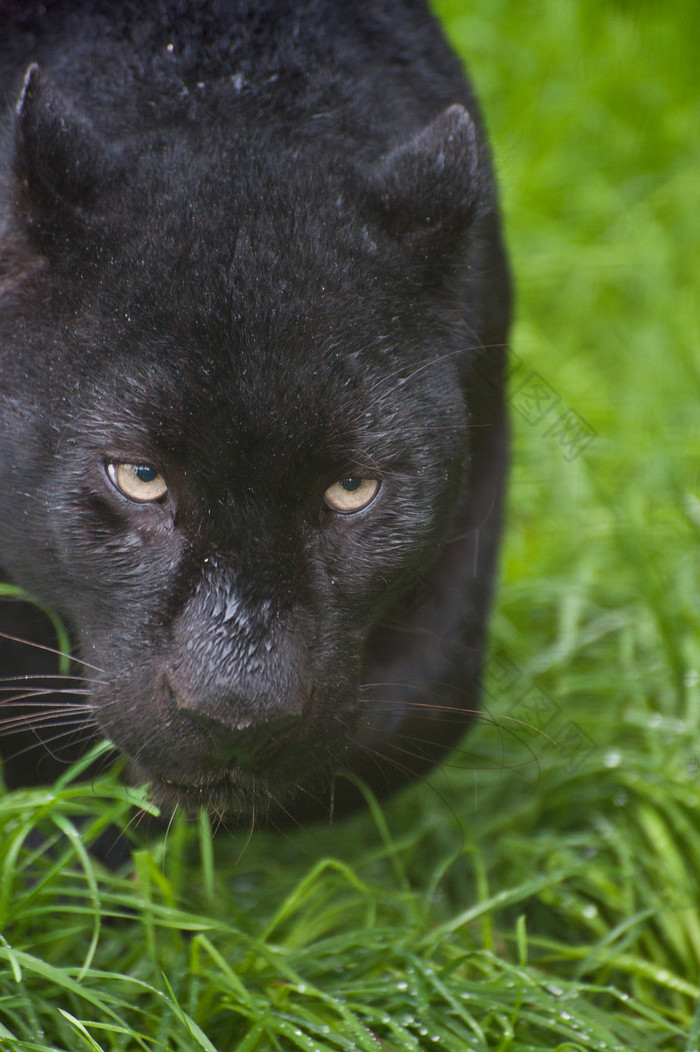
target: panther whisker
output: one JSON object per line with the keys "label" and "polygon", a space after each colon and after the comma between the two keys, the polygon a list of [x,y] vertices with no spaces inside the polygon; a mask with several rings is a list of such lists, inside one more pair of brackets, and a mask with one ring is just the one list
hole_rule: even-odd
{"label": "panther whisker", "polygon": [[61,658],[67,658],[77,663],[102,675],[105,671],[98,667],[59,649],[52,647],[19,637],[0,631],[0,638],[16,643],[30,647],[40,651],[52,654]]}

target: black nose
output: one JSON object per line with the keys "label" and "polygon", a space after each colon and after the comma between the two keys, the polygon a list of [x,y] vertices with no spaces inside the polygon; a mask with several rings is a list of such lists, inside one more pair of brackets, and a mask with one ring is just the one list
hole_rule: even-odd
{"label": "black nose", "polygon": [[298,722],[299,716],[289,716],[264,723],[256,724],[240,729],[231,728],[210,717],[196,711],[180,708],[181,713],[199,728],[205,732],[212,746],[212,758],[218,767],[237,767],[250,770],[259,764],[264,754],[273,750],[281,734],[293,726]]}

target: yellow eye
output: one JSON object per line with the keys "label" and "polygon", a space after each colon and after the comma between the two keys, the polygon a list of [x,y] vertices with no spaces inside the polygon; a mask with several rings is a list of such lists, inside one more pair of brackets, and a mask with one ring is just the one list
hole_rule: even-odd
{"label": "yellow eye", "polygon": [[335,511],[343,513],[351,513],[359,511],[368,505],[376,495],[379,489],[379,480],[370,478],[350,477],[336,482],[325,491],[324,497],[327,504]]}
{"label": "yellow eye", "polygon": [[116,487],[127,497],[132,500],[145,503],[157,501],[164,497],[167,492],[167,485],[163,476],[155,469],[148,465],[127,464],[123,463],[115,464],[107,464],[107,470],[110,478]]}

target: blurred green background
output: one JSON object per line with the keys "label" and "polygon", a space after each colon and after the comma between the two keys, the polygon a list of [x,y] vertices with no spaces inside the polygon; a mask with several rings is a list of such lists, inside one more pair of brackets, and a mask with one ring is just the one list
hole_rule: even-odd
{"label": "blurred green background", "polygon": [[651,715],[694,716],[696,704],[697,631],[696,544],[700,510],[698,305],[700,233],[700,126],[697,7],[687,2],[661,5],[619,2],[437,4],[452,41],[468,61],[479,89],[493,141],[518,295],[511,398],[514,433],[514,458],[502,584],[494,632],[496,650],[517,663],[599,742],[613,740],[628,701],[645,702]]}
{"label": "blurred green background", "polygon": [[[116,783],[6,795],[0,804],[0,1043],[14,1049],[353,1050],[483,1049],[501,1052],[674,1049],[690,1052],[700,1046],[697,1009],[700,951],[700,668],[697,547],[700,528],[700,375],[699,370],[700,176],[698,3],[642,0],[439,0],[434,6],[475,81],[491,135],[517,289],[511,385],[514,449],[508,523],[482,722],[445,767],[386,806],[345,823],[282,836],[234,832],[212,839],[208,827],[173,826],[164,840],[144,840],[133,865],[116,874],[102,870],[83,849],[109,820],[129,826],[129,810]],[[85,816],[80,838],[73,823],[78,812]]]}

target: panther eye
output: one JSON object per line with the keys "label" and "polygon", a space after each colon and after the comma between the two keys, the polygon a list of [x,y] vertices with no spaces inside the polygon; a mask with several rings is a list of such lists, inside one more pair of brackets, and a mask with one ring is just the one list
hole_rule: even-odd
{"label": "panther eye", "polygon": [[336,482],[325,491],[324,498],[327,504],[332,510],[346,514],[356,512],[366,507],[375,497],[379,489],[380,484],[378,479],[355,477],[349,477]]}
{"label": "panther eye", "polygon": [[121,463],[111,463],[106,466],[108,474],[115,487],[131,500],[144,503],[156,502],[164,497],[168,488],[164,478],[156,469],[148,465]]}

